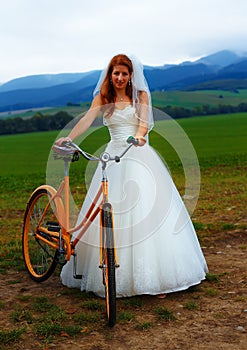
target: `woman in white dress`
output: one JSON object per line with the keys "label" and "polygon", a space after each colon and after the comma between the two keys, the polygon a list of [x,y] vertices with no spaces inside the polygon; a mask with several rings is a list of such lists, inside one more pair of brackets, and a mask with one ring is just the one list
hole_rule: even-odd
{"label": "woman in white dress", "polygon": [[[111,139],[105,150],[112,155],[119,155],[127,146],[126,140],[131,135],[138,139],[138,147],[132,147],[119,163],[111,163],[107,169],[109,184],[109,202],[113,205],[114,217],[114,233],[116,237],[117,252],[119,265],[116,274],[116,287],[117,297],[125,297],[144,294],[164,296],[168,293],[183,290],[200,283],[205,278],[207,271],[207,265],[202,252],[193,226],[184,204],[166,167],[156,153],[149,145],[147,141],[147,136],[153,125],[153,116],[152,112],[150,94],[143,72],[142,66],[135,58],[131,59],[125,55],[117,55],[112,58],[106,70],[103,71],[96,87],[91,107],[86,114],[75,126],[67,137],[58,139],[56,143],[60,145],[65,141],[72,141],[87,130],[100,112],[104,117],[104,124],[108,127]],[[82,279],[78,280],[73,277],[74,262],[72,258],[63,268],[61,274],[62,283],[69,287],[76,287],[86,291],[91,291],[100,296],[104,296],[104,287],[102,283],[102,274],[99,268],[99,219],[97,218],[92,224],[77,246],[76,250],[77,260],[77,273],[82,274]],[[101,169],[99,165],[91,183],[85,200],[77,221],[82,219],[99,187],[101,178]]]}

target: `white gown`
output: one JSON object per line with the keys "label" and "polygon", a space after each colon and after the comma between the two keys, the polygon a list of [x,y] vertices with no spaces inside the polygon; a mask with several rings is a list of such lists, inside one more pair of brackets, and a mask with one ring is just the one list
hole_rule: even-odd
{"label": "white gown", "polygon": [[[116,239],[118,261],[120,266],[116,271],[116,281],[117,297],[125,297],[144,294],[153,295],[178,291],[186,289],[191,286],[198,284],[204,279],[208,269],[193,226],[188,213],[166,167],[153,149],[147,144],[142,147],[132,147],[119,163],[112,162],[107,168],[107,172],[109,183],[109,199],[114,209],[114,231]],[[77,256],[76,273],[82,275],[82,279],[73,278],[74,261],[73,257],[63,268],[61,274],[62,283],[69,287],[76,287],[86,291],[91,291],[100,296],[104,296],[104,287],[102,283],[102,273],[99,267],[99,218],[96,218],[77,246],[76,250]],[[107,146],[106,151],[113,155],[119,155],[126,146],[126,139],[131,135],[135,135],[137,128],[137,122],[134,109],[131,105],[122,110],[115,110],[110,119],[105,119],[112,139]],[[101,179],[101,169],[100,164],[94,175],[78,219],[80,222],[99,188]]]}

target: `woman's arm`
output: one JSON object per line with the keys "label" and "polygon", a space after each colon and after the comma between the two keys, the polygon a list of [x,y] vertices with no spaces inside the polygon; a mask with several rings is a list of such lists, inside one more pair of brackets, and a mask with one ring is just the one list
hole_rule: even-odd
{"label": "woman's arm", "polygon": [[72,141],[79,136],[85,132],[91,125],[99,113],[101,109],[102,104],[100,95],[97,95],[93,100],[89,110],[87,112],[84,117],[81,118],[71,131],[67,137],[63,137],[58,139],[56,142],[57,145],[61,146],[63,142],[70,141]]}
{"label": "woman's arm", "polygon": [[148,108],[149,110],[148,96],[146,92],[142,91],[139,94],[140,101],[139,118],[140,118],[139,125],[138,129],[136,133],[135,138],[139,140],[138,146],[143,146],[146,142],[145,138],[143,137],[147,134],[148,130]]}

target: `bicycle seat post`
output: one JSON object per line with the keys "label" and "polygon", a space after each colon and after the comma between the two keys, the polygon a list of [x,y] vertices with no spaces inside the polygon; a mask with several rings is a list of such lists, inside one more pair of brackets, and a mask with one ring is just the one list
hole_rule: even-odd
{"label": "bicycle seat post", "polygon": [[66,156],[64,159],[64,174],[65,176],[69,176],[69,160]]}
{"label": "bicycle seat post", "polygon": [[65,186],[64,190],[65,198],[65,219],[66,231],[68,231],[70,226],[69,219],[70,208],[69,207],[69,164],[70,160],[68,157],[64,157],[64,182]]}

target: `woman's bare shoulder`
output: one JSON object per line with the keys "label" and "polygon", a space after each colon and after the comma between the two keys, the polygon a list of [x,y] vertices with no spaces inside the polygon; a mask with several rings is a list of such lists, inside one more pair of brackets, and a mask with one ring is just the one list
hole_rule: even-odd
{"label": "woman's bare shoulder", "polygon": [[100,94],[99,94],[95,96],[91,104],[91,108],[94,108],[102,106],[102,99]]}

